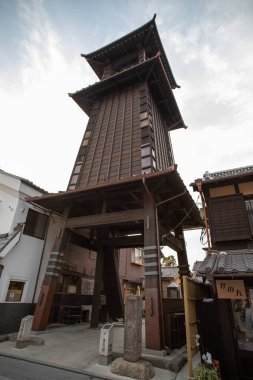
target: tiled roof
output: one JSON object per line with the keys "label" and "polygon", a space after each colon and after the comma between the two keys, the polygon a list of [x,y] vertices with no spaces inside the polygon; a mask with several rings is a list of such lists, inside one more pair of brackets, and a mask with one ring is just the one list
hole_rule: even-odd
{"label": "tiled roof", "polygon": [[209,251],[202,263],[197,271],[198,275],[209,275],[207,274],[219,275],[226,274],[240,275],[248,273],[253,273],[253,250],[244,249],[246,250],[238,250],[216,251]]}
{"label": "tiled roof", "polygon": [[232,169],[221,171],[213,172],[211,173],[207,171],[205,173],[203,176],[203,181],[211,180],[215,179],[219,179],[233,176],[240,175],[244,174],[251,173],[253,174],[253,166],[251,165],[249,166]]}
{"label": "tiled roof", "polygon": [[172,267],[168,266],[165,266],[167,267],[163,267],[161,268],[162,276],[162,277],[175,278],[177,275],[179,271],[179,268],[178,267],[170,266]]}
{"label": "tiled roof", "polygon": [[1,174],[7,175],[20,180],[25,184],[41,192],[41,193],[48,194],[48,192],[40,187],[34,184],[34,183],[27,179],[10,173],[5,171],[1,169],[0,170],[0,174],[3,173]]}
{"label": "tiled roof", "polygon": [[148,45],[149,54],[153,56],[159,52],[167,75],[171,86],[173,88],[179,87],[176,82],[168,61],[159,35],[155,21],[156,15],[154,15],[153,19],[140,27],[107,45],[99,49],[88,54],[82,54],[86,59],[89,63],[100,79],[101,79],[103,70],[104,63],[107,61],[113,61],[125,55],[130,52],[133,52],[138,44]]}
{"label": "tiled roof", "polygon": [[195,261],[192,268],[192,271],[195,272],[198,270],[203,261]]}

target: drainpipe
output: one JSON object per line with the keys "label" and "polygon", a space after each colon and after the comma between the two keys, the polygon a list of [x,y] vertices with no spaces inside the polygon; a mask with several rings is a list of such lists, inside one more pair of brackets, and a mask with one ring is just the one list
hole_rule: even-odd
{"label": "drainpipe", "polygon": [[204,195],[202,189],[202,180],[200,179],[195,181],[196,186],[201,198],[203,210],[204,212],[204,220],[206,231],[207,239],[208,249],[209,251],[211,246],[210,241],[209,230],[207,218],[206,207],[206,203]]}

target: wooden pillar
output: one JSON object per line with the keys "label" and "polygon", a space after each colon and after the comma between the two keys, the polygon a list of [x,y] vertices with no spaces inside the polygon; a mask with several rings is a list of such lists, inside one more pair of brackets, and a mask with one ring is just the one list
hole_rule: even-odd
{"label": "wooden pillar", "polygon": [[98,326],[99,316],[99,312],[101,301],[101,297],[100,299],[103,280],[103,271],[104,251],[102,245],[98,245],[97,254],[96,265],[94,286],[93,299],[91,318],[90,325],[91,328],[95,328]]}
{"label": "wooden pillar", "polygon": [[160,248],[158,247],[156,227],[156,217],[155,208],[149,196],[145,192],[144,197],[144,258],[145,280],[145,324],[146,348],[156,350],[160,350],[163,348],[162,333],[162,318],[161,311],[160,292],[159,275],[160,267],[158,251]]}
{"label": "wooden pillar", "polygon": [[103,278],[104,292],[106,296],[107,304],[108,311],[110,319],[115,321],[118,318],[124,318],[123,307],[123,301],[121,288],[120,283],[118,262],[116,258],[116,250],[112,247],[105,247],[104,251],[103,270]]}
{"label": "wooden pillar", "polygon": [[178,251],[177,252],[178,261],[179,273],[181,280],[181,287],[183,293],[183,280],[182,282],[183,276],[187,276],[190,277],[190,272],[189,267],[187,254],[185,241],[182,227],[180,226],[175,229],[175,235],[181,242],[182,246],[182,250]]}
{"label": "wooden pillar", "polygon": [[64,252],[66,248],[68,241],[69,234],[66,232],[65,228],[69,213],[70,209],[68,206],[64,211],[61,221],[57,236],[55,241],[53,249],[50,255],[49,261],[47,267],[45,277],[41,289],[39,298],[36,307],[34,315],[33,328],[31,328],[35,331],[45,330],[48,322],[52,306],[53,300],[57,285],[58,278],[63,260]]}

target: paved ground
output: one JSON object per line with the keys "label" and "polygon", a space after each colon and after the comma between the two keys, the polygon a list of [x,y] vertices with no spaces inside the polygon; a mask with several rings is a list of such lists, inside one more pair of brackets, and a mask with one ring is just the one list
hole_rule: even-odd
{"label": "paved ground", "polygon": [[[78,324],[48,329],[47,331],[35,336],[44,339],[44,344],[39,346],[31,345],[21,349],[16,348],[14,342],[8,341],[0,343],[0,355],[26,359],[36,363],[50,365],[59,368],[68,369],[93,376],[115,380],[115,379],[130,380],[125,377],[120,377],[111,373],[110,366],[103,366],[98,364],[99,357],[98,353],[100,336],[100,328],[96,329],[91,329],[88,324]],[[155,376],[152,380],[187,380],[187,365],[177,374],[169,370],[155,367]],[[124,327],[120,324],[113,327],[113,353],[123,353],[124,337]],[[169,360],[186,350],[176,350],[170,355],[163,356],[163,353],[159,353],[144,349],[145,343],[143,339],[143,355],[149,355],[150,358],[160,360]],[[199,362],[199,357],[196,357],[195,362]]]}
{"label": "paved ground", "polygon": [[83,374],[72,371],[69,371],[53,367],[35,363],[26,360],[18,359],[11,357],[0,356],[0,380],[34,380],[32,379],[41,380],[49,379],[58,380],[90,380],[92,379],[97,380],[101,380],[100,378],[92,377],[88,375]]}

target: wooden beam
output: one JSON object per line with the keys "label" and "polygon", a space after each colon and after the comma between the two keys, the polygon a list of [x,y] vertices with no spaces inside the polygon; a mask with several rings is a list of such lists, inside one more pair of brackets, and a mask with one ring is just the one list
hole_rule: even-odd
{"label": "wooden beam", "polygon": [[117,237],[105,239],[101,239],[100,238],[99,243],[103,246],[118,248],[124,248],[139,247],[143,247],[144,245],[144,238],[141,234],[140,236],[129,236]]}
{"label": "wooden beam", "polygon": [[183,252],[184,249],[181,241],[171,233],[167,233],[165,237],[163,237],[163,243],[166,242],[169,247],[177,252],[179,252],[177,251]]}
{"label": "wooden beam", "polygon": [[72,231],[71,232],[70,243],[71,243],[78,246],[85,248],[89,250],[94,250],[94,246],[91,245],[91,243],[90,239],[87,238]]}
{"label": "wooden beam", "polygon": [[180,252],[184,250],[182,243],[176,236],[169,232],[168,231],[165,227],[160,224],[159,227],[159,232],[161,236],[162,234],[161,245],[168,245],[169,247],[177,252],[180,251]]}
{"label": "wooden beam", "polygon": [[134,210],[129,210],[117,212],[105,213],[100,214],[77,217],[68,219],[66,227],[68,228],[89,227],[101,226],[117,224],[134,221],[143,220],[144,218],[144,209],[132,209]]}

